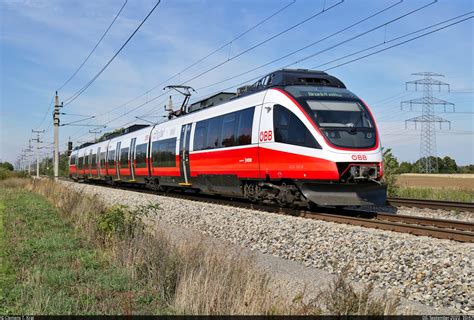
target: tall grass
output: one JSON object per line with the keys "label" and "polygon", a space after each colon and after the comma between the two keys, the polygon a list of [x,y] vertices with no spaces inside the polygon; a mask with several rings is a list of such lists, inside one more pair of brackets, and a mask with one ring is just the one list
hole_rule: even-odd
{"label": "tall grass", "polygon": [[394,314],[398,303],[386,297],[376,298],[372,286],[367,286],[359,291],[355,290],[346,279],[345,275],[339,276],[329,287],[320,291],[313,300],[308,298],[304,292],[292,298],[286,291],[276,290],[271,284],[272,278],[258,266],[253,256],[241,252],[225,245],[211,246],[205,239],[196,236],[177,242],[164,230],[149,230],[141,221],[141,216],[147,212],[143,209],[135,211],[123,206],[116,206],[108,208],[96,197],[67,189],[64,185],[46,180],[35,180],[28,184],[27,188],[46,197],[58,208],[62,219],[66,220],[87,237],[88,241],[105,252],[110,259],[126,269],[129,277],[129,297],[125,300],[127,313],[131,314],[135,310],[134,303],[138,299],[148,299],[149,304],[161,310],[168,310],[172,313],[216,315],[223,314],[260,315],[283,314],[303,315],[312,314]]}
{"label": "tall grass", "polygon": [[449,201],[470,202],[474,202],[474,190],[468,190],[448,188],[433,188],[411,187],[403,187],[399,186],[396,190],[392,196],[396,197],[407,198],[419,199],[436,200]]}

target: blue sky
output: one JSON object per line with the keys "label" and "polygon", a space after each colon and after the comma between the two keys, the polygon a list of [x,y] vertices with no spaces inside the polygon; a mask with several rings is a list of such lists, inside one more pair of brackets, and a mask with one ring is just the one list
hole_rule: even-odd
{"label": "blue sky", "polygon": [[[162,94],[164,85],[181,83],[255,45],[321,10],[337,4],[338,0],[297,0],[283,11],[200,63],[127,105],[122,104],[156,86],[293,1],[218,0],[163,0],[141,29],[95,83],[76,100],[63,109],[62,124],[82,119],[71,114],[102,115],[84,123],[98,125],[108,123],[105,132],[132,122],[135,116],[145,116],[153,122],[161,117],[167,95],[152,99]],[[3,0],[0,4],[1,31],[0,36],[1,54],[0,159],[14,162],[32,136],[31,129],[45,129],[43,153],[52,154],[52,115],[48,109],[55,90],[70,76],[91,50],[122,5],[124,1],[22,0]],[[392,148],[399,160],[415,161],[419,156],[419,132],[412,127],[405,129],[405,119],[420,115],[420,108],[400,111],[400,101],[419,97],[423,92],[405,91],[405,82],[417,79],[410,73],[428,71],[445,74],[440,80],[451,83],[451,92],[435,92],[435,96],[455,103],[457,114],[438,113],[452,122],[452,131],[446,125],[437,136],[438,156],[450,155],[460,164],[474,163],[473,46],[473,18],[446,29],[358,61],[327,71],[341,79],[349,88],[369,104],[378,122],[384,146]],[[207,95],[290,64],[311,54],[328,48],[433,1],[406,0],[383,13],[285,59],[230,81],[223,80],[277,58],[325,37],[399,1],[347,0],[288,32],[188,83],[197,89],[218,82],[215,86],[198,90],[196,97]],[[472,13],[474,2],[470,0],[440,0],[426,8],[386,26],[315,56],[290,67],[311,68],[353,52],[388,41],[402,35],[468,12]],[[151,0],[129,0],[116,22],[89,60],[74,78],[59,92],[60,100],[65,100],[94,76],[129,36],[156,2]],[[93,127],[60,127],[60,149],[64,150],[70,136],[74,143],[86,141],[94,136],[87,131]],[[337,65],[333,63],[320,68],[322,69]]]}

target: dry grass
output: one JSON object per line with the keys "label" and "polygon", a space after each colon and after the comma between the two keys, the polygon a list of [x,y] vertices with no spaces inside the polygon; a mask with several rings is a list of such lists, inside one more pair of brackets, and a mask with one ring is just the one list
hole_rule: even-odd
{"label": "dry grass", "polygon": [[325,308],[329,314],[334,315],[394,315],[399,304],[399,298],[389,299],[384,295],[377,297],[375,296],[372,284],[364,285],[357,291],[347,280],[347,275],[348,269],[344,268],[341,273],[337,276],[326,290],[322,291],[320,297]]}
{"label": "dry grass", "polygon": [[24,188],[31,183],[29,178],[7,178],[9,179],[1,180],[0,181],[0,188]]}
{"label": "dry grass", "polygon": [[327,313],[340,315],[355,314],[359,315],[368,314],[394,314],[397,303],[389,301],[386,297],[374,298],[371,285],[357,292],[347,281],[344,274],[338,277],[330,287],[321,291],[315,298],[308,302],[304,292],[292,299],[286,295],[272,291],[269,285],[270,277],[257,266],[252,256],[242,254],[224,246],[210,246],[201,239],[196,238],[187,240],[180,243],[173,242],[164,230],[147,231],[140,221],[141,211],[132,211],[122,206],[107,208],[99,199],[67,189],[64,185],[48,180],[35,180],[28,184],[27,188],[46,197],[58,208],[62,217],[87,237],[89,242],[105,251],[110,260],[122,266],[127,270],[130,281],[129,296],[124,298],[126,306],[127,314],[131,314],[135,309],[134,302],[138,299],[149,299],[149,305],[156,309],[182,314],[203,314],[207,315],[232,314],[250,315],[255,314],[285,314],[302,315]]}

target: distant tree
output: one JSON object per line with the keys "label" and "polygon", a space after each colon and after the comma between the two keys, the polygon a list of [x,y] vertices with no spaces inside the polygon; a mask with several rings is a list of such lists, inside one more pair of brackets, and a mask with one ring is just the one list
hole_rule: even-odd
{"label": "distant tree", "polygon": [[0,162],[0,167],[10,171],[13,171],[14,170],[14,166],[11,163],[7,162]]}
{"label": "distant tree", "polygon": [[459,166],[458,168],[458,172],[461,173],[465,174],[466,173],[474,173],[474,164],[470,164],[470,165],[463,166]]}
{"label": "distant tree", "polygon": [[421,170],[425,168],[425,163],[427,159],[426,157],[421,158],[416,161],[413,165],[415,167],[412,171],[415,173],[438,173],[438,171],[436,171],[436,164],[437,162],[439,167],[440,161],[441,159],[437,157],[430,156],[428,159],[429,159],[434,170],[431,172],[425,172]]}
{"label": "distant tree", "polygon": [[439,159],[439,172],[442,173],[457,173],[458,171],[458,167],[455,160],[447,156],[443,157],[445,158]]}
{"label": "distant tree", "polygon": [[414,165],[412,163],[405,161],[404,161],[400,163],[398,171],[400,173],[412,173],[414,169]]}

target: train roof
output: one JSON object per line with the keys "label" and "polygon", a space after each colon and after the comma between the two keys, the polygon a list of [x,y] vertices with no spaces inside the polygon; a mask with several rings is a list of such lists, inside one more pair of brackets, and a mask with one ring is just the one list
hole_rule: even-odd
{"label": "train roof", "polygon": [[291,85],[305,85],[320,86],[340,88],[346,89],[345,84],[337,78],[323,71],[303,69],[281,69],[268,74],[257,81],[254,84],[245,86],[239,88],[237,94],[239,96],[251,94],[273,87],[281,87]]}
{"label": "train roof", "polygon": [[221,92],[217,93],[195,102],[190,105],[188,109],[188,113],[193,112],[218,105],[228,101],[236,96],[236,94],[232,92]]}

